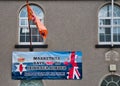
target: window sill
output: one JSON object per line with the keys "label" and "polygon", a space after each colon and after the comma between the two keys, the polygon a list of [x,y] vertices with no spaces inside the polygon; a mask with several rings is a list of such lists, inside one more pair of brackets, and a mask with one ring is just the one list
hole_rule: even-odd
{"label": "window sill", "polygon": [[114,46],[110,45],[100,45],[96,44],[95,47],[96,48],[120,48],[120,45],[112,45]]}
{"label": "window sill", "polygon": [[[48,48],[48,44],[43,44],[45,45],[32,45],[32,48]],[[30,48],[30,45],[15,45],[15,48]]]}

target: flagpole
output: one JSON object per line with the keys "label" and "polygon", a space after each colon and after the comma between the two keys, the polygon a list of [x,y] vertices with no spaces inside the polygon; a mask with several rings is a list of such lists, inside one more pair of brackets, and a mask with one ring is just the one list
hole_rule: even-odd
{"label": "flagpole", "polygon": [[[28,18],[28,23],[29,35],[30,45],[29,49],[31,50],[29,51],[33,51],[32,42],[31,31],[30,22]],[[28,4],[28,0],[26,0],[27,5]]]}
{"label": "flagpole", "polygon": [[29,33],[30,45],[30,51],[33,51],[32,43],[31,30],[30,25],[30,21],[28,19],[28,25]]}

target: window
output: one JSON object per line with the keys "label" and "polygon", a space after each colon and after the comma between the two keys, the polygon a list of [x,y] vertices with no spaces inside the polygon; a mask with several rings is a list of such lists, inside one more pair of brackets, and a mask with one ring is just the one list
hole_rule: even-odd
{"label": "window", "polygon": [[20,86],[43,86],[43,84],[42,80],[21,80]]}
{"label": "window", "polygon": [[99,44],[105,44],[109,45],[112,44],[116,45],[120,44],[120,6],[116,5],[114,5],[113,14],[113,19],[112,16],[112,8],[111,4],[108,4],[104,6],[100,9],[98,16],[98,22],[99,20],[98,27],[98,38]]}
{"label": "window", "polygon": [[116,75],[110,75],[106,77],[105,77],[100,86],[120,86],[120,76]]}
{"label": "window", "polygon": [[[28,27],[28,23],[27,10],[25,5],[20,11],[19,16],[19,44],[22,45],[29,45],[30,43],[30,36]],[[41,35],[40,35],[36,26],[32,21],[30,21],[30,25],[31,31],[32,35],[31,33],[32,44],[37,45],[44,44],[44,41]],[[44,22],[44,15],[43,11],[39,6],[35,5],[31,5],[33,4],[30,5],[32,9],[39,18],[40,19],[43,24]]]}

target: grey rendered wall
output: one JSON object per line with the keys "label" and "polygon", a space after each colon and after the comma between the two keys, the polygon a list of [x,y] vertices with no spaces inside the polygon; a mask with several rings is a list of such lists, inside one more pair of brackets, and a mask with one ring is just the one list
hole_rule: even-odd
{"label": "grey rendered wall", "polygon": [[[38,4],[44,9],[45,13],[45,24],[48,29],[49,32],[46,44],[48,44],[48,48],[44,49],[34,49],[34,51],[49,51],[53,50],[60,51],[71,50],[75,50],[75,51],[79,50],[83,52],[83,79],[81,80],[45,80],[43,81],[45,86],[99,86],[99,85],[101,78],[107,74],[109,74],[108,69],[108,64],[104,59],[104,54],[110,49],[96,49],[95,46],[98,42],[97,39],[97,29],[98,25],[97,20],[97,14],[99,9],[102,5],[106,3],[106,1],[76,1],[72,0],[74,1],[30,1],[32,4],[32,2]],[[11,63],[12,51],[29,51],[29,49],[16,49],[15,50],[14,45],[18,43],[18,17],[20,8],[25,5],[25,1],[0,1],[0,86],[18,86],[20,82],[21,81],[13,80],[11,78]],[[117,73],[119,74],[120,72],[119,63],[116,64],[118,64],[118,68]],[[120,49],[114,49],[119,52],[120,52]]]}

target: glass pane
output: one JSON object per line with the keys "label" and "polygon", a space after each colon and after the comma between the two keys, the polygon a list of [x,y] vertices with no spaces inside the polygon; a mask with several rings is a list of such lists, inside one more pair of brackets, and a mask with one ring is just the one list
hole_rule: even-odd
{"label": "glass pane", "polygon": [[120,86],[120,82],[119,80],[118,85]]}
{"label": "glass pane", "polygon": [[114,25],[120,25],[120,19],[114,19],[113,22]]}
{"label": "glass pane", "polygon": [[32,36],[32,42],[39,42],[37,40],[37,36]]}
{"label": "glass pane", "polygon": [[112,80],[112,76],[108,76],[104,79],[108,81],[107,82],[113,81]]}
{"label": "glass pane", "polygon": [[25,37],[25,32],[24,34],[23,29],[21,26],[20,31],[20,36],[24,35]]}
{"label": "glass pane", "polygon": [[118,40],[120,43],[120,34],[118,34]]}
{"label": "glass pane", "polygon": [[28,36],[26,36],[26,42],[30,42],[30,37]]}
{"label": "glass pane", "polygon": [[[99,17],[111,17],[111,12],[112,14],[111,10],[112,10],[111,4],[108,4],[106,5],[100,9],[99,13]],[[114,17],[120,17],[120,7],[118,5],[114,5],[114,14],[113,12]]]}
{"label": "glass pane", "polygon": [[106,5],[100,9],[99,13],[99,17],[110,17],[111,15],[111,5],[109,4],[110,5]]}
{"label": "glass pane", "polygon": [[111,19],[100,19],[100,25],[110,25],[111,23]]}
{"label": "glass pane", "polygon": [[32,28],[32,35],[34,36],[39,34],[38,31],[38,29],[36,28]]}
{"label": "glass pane", "polygon": [[117,27],[118,31],[119,34],[120,32],[120,27]]}
{"label": "glass pane", "polygon": [[28,20],[26,19],[21,19],[20,25],[28,25]]}
{"label": "glass pane", "polygon": [[117,42],[117,34],[113,34],[113,41],[116,42]]}
{"label": "glass pane", "polygon": [[28,35],[29,33],[29,29],[25,27],[21,27],[20,31],[20,35],[26,35],[24,34]]}
{"label": "glass pane", "polygon": [[43,42],[43,37],[42,36],[38,36],[39,38],[39,42]]}
{"label": "glass pane", "polygon": [[111,40],[111,35],[106,35],[106,42],[110,42]]}
{"label": "glass pane", "polygon": [[99,33],[105,33],[105,29],[101,27],[100,26]]}
{"label": "glass pane", "polygon": [[118,5],[114,5],[114,17],[120,17],[120,7]]}
{"label": "glass pane", "polygon": [[107,83],[104,79],[101,85],[102,86],[106,86],[107,84]]}
{"label": "glass pane", "polygon": [[104,34],[100,34],[100,42],[104,42],[105,41],[105,37]]}
{"label": "glass pane", "polygon": [[119,77],[115,75],[113,77],[113,81],[117,82],[119,79]]}
{"label": "glass pane", "polygon": [[27,17],[27,12],[25,7],[23,8],[22,9],[20,13],[20,17]]}
{"label": "glass pane", "polygon": [[32,36],[32,41],[35,42],[42,42],[43,40],[43,38],[39,36]]}
{"label": "glass pane", "polygon": [[40,7],[34,6],[33,5],[31,6],[37,16],[40,16],[42,19],[44,15],[42,9],[38,8]]}
{"label": "glass pane", "polygon": [[[35,5],[30,5],[32,9],[37,16],[41,18],[44,18],[44,14],[41,8]],[[23,7],[20,13],[20,17],[27,17],[27,11],[26,7]]]}
{"label": "glass pane", "polygon": [[25,42],[25,36],[20,36],[20,42]]}
{"label": "glass pane", "polygon": [[105,28],[105,34],[111,34],[111,29],[109,28]]}
{"label": "glass pane", "polygon": [[113,82],[111,82],[107,85],[110,86],[117,86],[117,84]]}
{"label": "glass pane", "polygon": [[117,33],[117,28],[115,26],[113,29],[113,33]]}
{"label": "glass pane", "polygon": [[111,24],[111,20],[109,19],[105,19],[104,21],[104,25],[110,25]]}
{"label": "glass pane", "polygon": [[30,21],[30,25],[34,25],[36,24],[32,21]]}

